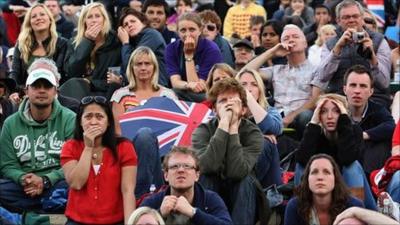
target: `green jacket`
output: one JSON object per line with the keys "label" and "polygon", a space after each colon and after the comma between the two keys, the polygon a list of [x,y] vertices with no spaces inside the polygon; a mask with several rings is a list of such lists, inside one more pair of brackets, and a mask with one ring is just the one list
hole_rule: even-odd
{"label": "green jacket", "polygon": [[60,155],[62,146],[65,141],[73,136],[75,120],[75,113],[67,108],[61,106],[59,102],[55,99],[52,106],[52,112],[50,118],[42,123],[38,123],[31,118],[29,112],[29,99],[24,99],[18,111],[5,120],[0,137],[0,150],[1,154],[0,161],[0,176],[10,179],[21,185],[21,176],[29,173],[33,173],[40,176],[47,176],[50,180],[51,184],[55,184],[59,180],[64,178],[63,172],[60,166]]}

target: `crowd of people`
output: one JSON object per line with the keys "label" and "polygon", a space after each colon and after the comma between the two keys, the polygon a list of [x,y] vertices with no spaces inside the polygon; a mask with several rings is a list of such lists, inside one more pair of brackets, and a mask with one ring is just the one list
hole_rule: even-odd
{"label": "crowd of people", "polygon": [[[399,87],[400,59],[399,39],[384,34],[386,28],[400,26],[399,0],[392,0],[387,3],[385,26],[381,26],[374,14],[368,9],[368,1],[296,0],[123,0],[111,1],[63,0],[0,0],[0,7],[0,171],[0,224],[42,224],[48,217],[35,214],[62,213],[67,217],[66,225],[93,224],[194,224],[198,225],[221,224],[250,225],[271,223],[271,215],[280,214],[281,220],[276,224],[293,225],[396,224],[400,223],[400,92],[395,93],[390,84]],[[140,127],[132,137],[125,136],[121,116],[159,97],[202,105],[214,113],[193,131],[190,146],[174,146],[161,158],[159,140],[152,127]],[[268,191],[277,187],[289,188],[294,186],[289,199],[274,206]],[[280,161],[289,157],[291,165],[283,168]]]}

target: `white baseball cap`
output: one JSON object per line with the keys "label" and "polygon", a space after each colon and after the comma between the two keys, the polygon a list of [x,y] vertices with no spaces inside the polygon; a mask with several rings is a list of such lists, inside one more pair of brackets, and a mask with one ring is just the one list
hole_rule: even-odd
{"label": "white baseball cap", "polygon": [[26,86],[33,84],[33,83],[39,79],[45,79],[50,82],[53,86],[58,87],[58,84],[56,80],[55,76],[50,70],[42,68],[37,68],[39,69],[35,69],[29,73],[28,77],[26,81]]}

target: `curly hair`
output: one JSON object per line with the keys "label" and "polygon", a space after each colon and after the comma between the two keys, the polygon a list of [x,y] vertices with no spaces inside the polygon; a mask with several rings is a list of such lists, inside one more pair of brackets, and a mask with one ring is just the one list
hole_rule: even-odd
{"label": "curly hair", "polygon": [[320,159],[325,159],[329,160],[333,168],[334,177],[335,181],[334,184],[334,188],[331,193],[332,197],[331,204],[329,210],[329,214],[331,219],[330,224],[333,223],[333,219],[339,214],[346,208],[346,204],[350,197],[350,192],[347,187],[343,180],[339,167],[332,157],[326,154],[316,154],[310,158],[305,168],[303,176],[302,176],[300,185],[295,189],[295,195],[297,196],[299,204],[298,205],[298,212],[303,218],[307,225],[311,221],[309,216],[314,205],[313,198],[313,194],[309,187],[309,183],[308,178],[311,171],[311,165],[315,160]]}
{"label": "curly hair", "polygon": [[223,93],[230,92],[238,93],[243,107],[247,107],[247,98],[245,89],[243,87],[236,79],[232,78],[227,78],[222,80],[215,83],[211,88],[207,94],[208,95],[208,99],[212,104],[212,106],[215,106],[215,104],[219,95]]}

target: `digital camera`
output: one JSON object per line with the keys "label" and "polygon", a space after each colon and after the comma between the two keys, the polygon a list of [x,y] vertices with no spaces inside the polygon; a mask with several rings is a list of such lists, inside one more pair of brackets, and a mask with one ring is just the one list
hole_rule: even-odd
{"label": "digital camera", "polygon": [[358,43],[362,41],[365,37],[365,32],[361,31],[363,32],[353,32],[352,37],[353,41],[356,43]]}

